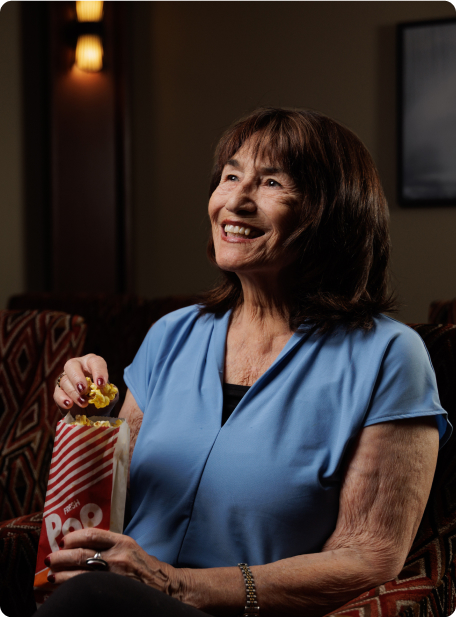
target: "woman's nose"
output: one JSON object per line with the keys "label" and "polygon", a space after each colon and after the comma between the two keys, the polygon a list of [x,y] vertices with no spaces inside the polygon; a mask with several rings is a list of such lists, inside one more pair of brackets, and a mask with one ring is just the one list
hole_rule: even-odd
{"label": "woman's nose", "polygon": [[240,184],[235,191],[232,192],[230,196],[225,205],[225,206],[229,211],[234,213],[241,210],[243,211],[254,212],[256,209],[256,205],[253,194],[251,185],[244,185]]}

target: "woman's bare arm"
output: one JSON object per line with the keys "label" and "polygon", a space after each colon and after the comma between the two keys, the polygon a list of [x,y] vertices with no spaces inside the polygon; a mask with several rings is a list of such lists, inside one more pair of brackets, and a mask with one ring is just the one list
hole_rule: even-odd
{"label": "woman's bare arm", "polygon": [[[421,519],[429,494],[435,469],[438,450],[438,433],[434,418],[418,418],[374,425],[363,429],[348,458],[340,499],[340,507],[336,528],[320,553],[297,556],[266,565],[251,567],[255,580],[261,613],[265,615],[293,614],[306,617],[321,616],[339,607],[359,594],[387,581],[398,575],[409,551]],[[173,594],[185,602],[214,615],[234,615],[245,603],[245,588],[239,567],[197,570],[182,570]]]}
{"label": "woman's bare arm", "polygon": [[143,419],[143,414],[130,391],[131,390],[127,390],[126,396],[122,407],[119,413],[118,417],[126,420],[130,429],[130,440],[129,459],[128,478],[127,489],[129,492],[130,486],[130,468],[132,455]]}

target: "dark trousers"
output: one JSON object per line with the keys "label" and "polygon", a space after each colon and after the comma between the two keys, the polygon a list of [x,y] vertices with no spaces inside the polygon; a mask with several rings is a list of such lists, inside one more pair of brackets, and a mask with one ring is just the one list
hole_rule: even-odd
{"label": "dark trousers", "polygon": [[36,617],[99,617],[105,615],[112,617],[208,617],[207,614],[129,577],[107,572],[93,572],[76,576],[60,586],[50,597],[35,614]]}

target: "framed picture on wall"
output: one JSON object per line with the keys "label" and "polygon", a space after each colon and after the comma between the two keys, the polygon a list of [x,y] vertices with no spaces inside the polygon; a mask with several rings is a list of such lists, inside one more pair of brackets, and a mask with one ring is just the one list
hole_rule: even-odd
{"label": "framed picture on wall", "polygon": [[427,206],[456,205],[456,18],[429,22],[417,22],[398,25],[399,69],[398,73],[399,147],[399,202],[405,206]]}

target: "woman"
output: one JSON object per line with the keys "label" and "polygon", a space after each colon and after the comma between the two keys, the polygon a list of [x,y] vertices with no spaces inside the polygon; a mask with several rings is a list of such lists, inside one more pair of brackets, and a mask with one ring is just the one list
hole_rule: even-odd
{"label": "woman", "polygon": [[[439,402],[433,371],[421,339],[410,329],[380,313],[394,307],[386,287],[389,246],[387,206],[373,162],[358,138],[333,120],[314,112],[261,109],[231,127],[219,144],[211,186],[209,214],[212,230],[208,254],[222,272],[223,282],[198,305],[167,315],[153,326],[124,378],[129,388],[120,416],[127,419],[132,430],[131,492],[133,516],[123,536],[95,529],[68,533],[60,551],[50,555],[51,579],[63,584],[44,605],[39,614],[111,611],[142,613],[237,615],[246,606],[246,581],[251,574],[241,562],[250,564],[257,601],[252,596],[247,613],[282,614],[324,615],[365,591],[398,575],[411,546],[430,491],[439,446],[451,430]],[[62,410],[85,406],[85,374],[101,384],[109,379],[104,359],[91,355],[69,361],[54,398]],[[85,562],[99,552],[111,572],[78,575],[90,569]]]}

